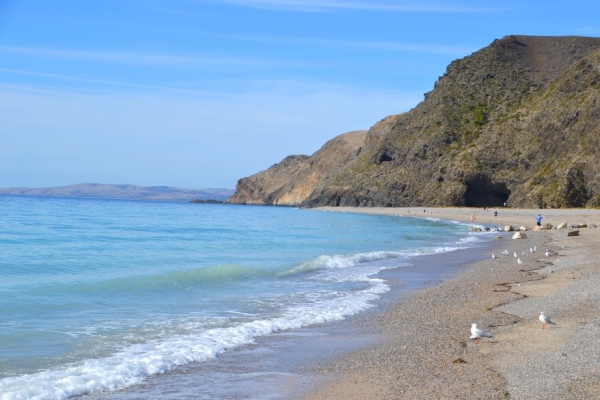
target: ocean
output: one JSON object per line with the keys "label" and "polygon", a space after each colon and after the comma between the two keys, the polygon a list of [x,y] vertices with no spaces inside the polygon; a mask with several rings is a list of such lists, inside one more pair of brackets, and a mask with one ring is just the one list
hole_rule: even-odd
{"label": "ocean", "polygon": [[154,376],[194,363],[213,361],[224,353],[250,345],[274,333],[338,321],[371,308],[390,287],[378,275],[382,270],[409,266],[414,257],[451,251],[475,245],[478,240],[464,225],[427,218],[340,213],[292,208],[40,197],[0,196],[0,399],[65,399],[87,394],[120,390],[143,382]]}

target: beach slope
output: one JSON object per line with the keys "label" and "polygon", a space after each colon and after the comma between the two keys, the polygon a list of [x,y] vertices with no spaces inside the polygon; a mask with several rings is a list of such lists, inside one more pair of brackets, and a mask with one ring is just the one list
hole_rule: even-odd
{"label": "beach slope", "polygon": [[[579,228],[579,236],[568,236],[569,229],[526,231],[527,239],[511,240],[512,233],[481,233],[501,237],[493,242],[492,250],[496,256],[471,264],[456,278],[413,293],[407,298],[399,299],[383,312],[370,315],[366,323],[385,333],[386,339],[375,346],[328,361],[314,369],[322,376],[330,377],[330,381],[307,395],[305,399],[395,399],[466,398],[489,399],[516,398],[572,399],[597,398],[600,393],[600,350],[596,344],[600,333],[600,277],[598,241],[599,229]],[[463,208],[419,209],[365,208],[334,208],[335,211],[385,214],[467,221],[475,214],[477,223],[486,226],[505,225],[533,227],[535,215],[542,214],[544,222],[556,226],[564,222],[591,225],[600,222],[600,210],[527,210],[499,209],[495,218],[492,210],[487,211]],[[469,339],[472,322],[493,336],[477,344]],[[557,324],[543,329],[538,317],[541,310]]]}

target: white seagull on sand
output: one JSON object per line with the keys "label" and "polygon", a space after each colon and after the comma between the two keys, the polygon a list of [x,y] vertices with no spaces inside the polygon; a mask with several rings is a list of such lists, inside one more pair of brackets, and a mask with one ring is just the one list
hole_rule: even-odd
{"label": "white seagull on sand", "polygon": [[471,334],[470,339],[476,339],[475,344],[478,344],[480,338],[491,338],[491,336],[489,333],[479,329],[476,323],[471,324]]}
{"label": "white seagull on sand", "polygon": [[520,259],[519,257],[517,260],[517,261],[519,265],[522,265],[523,263]]}
{"label": "white seagull on sand", "polygon": [[505,251],[502,253],[507,256],[509,255],[509,253],[507,249],[506,248]]}
{"label": "white seagull on sand", "polygon": [[516,252],[514,252],[514,258],[517,258],[518,257]]}
{"label": "white seagull on sand", "polygon": [[542,329],[546,329],[546,325],[549,324],[556,325],[549,317],[544,314],[544,312],[540,312],[539,317],[539,319],[542,323]]}
{"label": "white seagull on sand", "polygon": [[497,258],[493,253],[492,255],[492,259],[493,259]]}

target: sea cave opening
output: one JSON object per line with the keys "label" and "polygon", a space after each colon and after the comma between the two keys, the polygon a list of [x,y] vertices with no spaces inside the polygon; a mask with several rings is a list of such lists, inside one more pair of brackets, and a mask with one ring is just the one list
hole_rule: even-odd
{"label": "sea cave opening", "polygon": [[511,192],[504,183],[492,183],[490,179],[486,177],[483,177],[478,179],[466,182],[467,188],[464,197],[464,204],[468,207],[489,207],[502,206],[507,202]]}

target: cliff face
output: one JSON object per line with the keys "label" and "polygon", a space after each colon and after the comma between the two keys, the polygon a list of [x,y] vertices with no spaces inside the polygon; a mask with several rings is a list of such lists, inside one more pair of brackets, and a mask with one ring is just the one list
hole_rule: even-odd
{"label": "cliff face", "polygon": [[272,205],[277,196],[277,192],[292,178],[305,163],[309,156],[305,155],[293,155],[285,158],[279,163],[272,166],[266,170],[245,178],[238,180],[235,193],[233,196],[226,200],[226,203],[233,204],[264,205]]}
{"label": "cliff face", "polygon": [[340,135],[329,141],[319,150],[311,156],[290,156],[266,170],[238,181],[235,195],[228,199],[226,203],[239,204],[251,204],[297,206],[304,202],[318,186],[325,183],[330,177],[339,174],[349,161],[353,160],[360,154],[367,131],[355,131]]}
{"label": "cliff face", "polygon": [[[313,179],[301,194],[288,202],[308,207],[325,205],[344,206],[422,206],[435,205],[495,206],[507,201],[511,206],[548,207],[600,206],[600,161],[597,154],[600,135],[600,38],[508,36],[469,56],[451,63],[422,102],[409,112],[388,117],[377,123],[369,130],[358,154]],[[293,178],[282,184],[294,193]],[[275,200],[268,204],[282,204]],[[310,189],[310,195],[301,200]]]}
{"label": "cliff face", "polygon": [[514,206],[543,207],[588,206],[600,204],[600,161],[596,155],[600,133],[600,51],[600,39],[575,37],[540,37],[511,36],[495,41],[489,46],[463,59],[453,62],[421,103],[408,113],[384,119],[371,128],[365,142],[371,144],[356,161],[351,163],[339,174],[321,185],[302,205],[310,207],[324,205],[363,206],[423,206],[427,205],[486,206],[500,205],[505,201]]}

